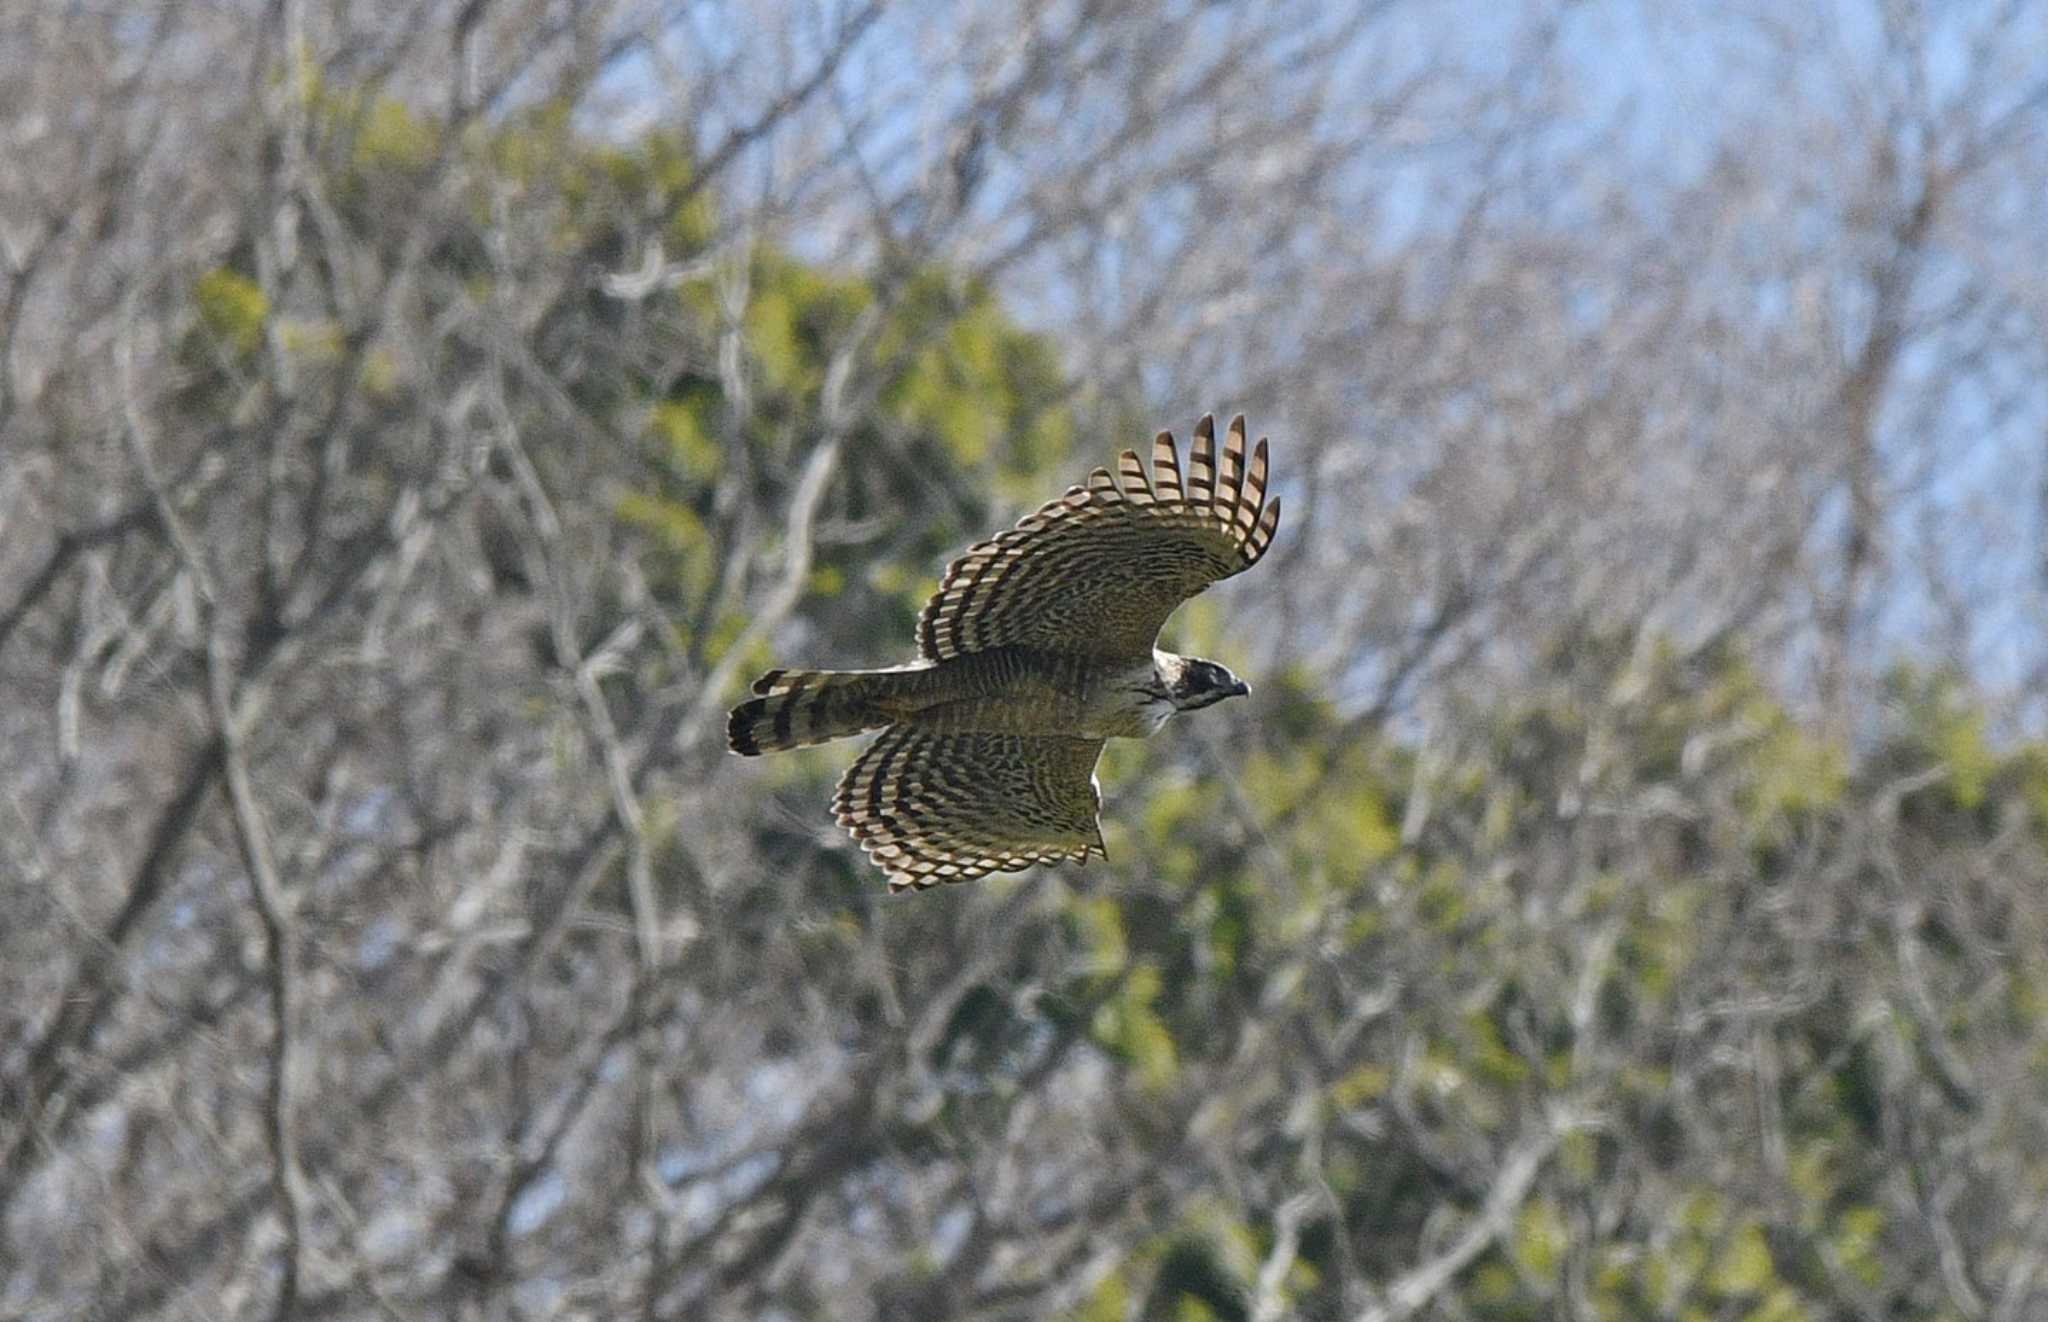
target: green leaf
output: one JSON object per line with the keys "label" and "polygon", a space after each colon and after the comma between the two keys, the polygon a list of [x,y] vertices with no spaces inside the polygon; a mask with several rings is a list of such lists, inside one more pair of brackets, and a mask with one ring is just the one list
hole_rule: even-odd
{"label": "green leaf", "polygon": [[261,343],[265,322],[269,314],[268,300],[258,285],[248,277],[222,266],[208,272],[194,284],[194,297],[202,323],[210,333],[239,355],[252,353]]}
{"label": "green leaf", "polygon": [[1752,1223],[1741,1228],[1719,1255],[1708,1277],[1708,1286],[1721,1294],[1752,1294],[1762,1292],[1776,1280],[1773,1261],[1760,1227]]}
{"label": "green leaf", "polygon": [[354,163],[361,170],[390,169],[414,170],[431,163],[439,149],[438,127],[415,115],[402,103],[392,98],[377,98],[364,117],[354,144]]}

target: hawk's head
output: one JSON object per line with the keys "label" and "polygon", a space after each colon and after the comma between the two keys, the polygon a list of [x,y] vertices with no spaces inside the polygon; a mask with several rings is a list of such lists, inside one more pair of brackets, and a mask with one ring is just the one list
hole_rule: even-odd
{"label": "hawk's head", "polygon": [[1226,698],[1249,694],[1248,686],[1225,666],[1203,659],[1162,654],[1158,657],[1160,677],[1165,683],[1167,697],[1176,711],[1190,711],[1209,706]]}

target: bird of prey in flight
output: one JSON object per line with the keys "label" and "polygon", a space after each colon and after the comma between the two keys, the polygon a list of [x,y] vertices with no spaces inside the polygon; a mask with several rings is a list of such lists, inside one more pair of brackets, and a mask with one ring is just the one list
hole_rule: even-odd
{"label": "bird of prey in flight", "polygon": [[1171,433],[1156,436],[1150,475],[1136,451],[1122,453],[1118,475],[1100,467],[1081,485],[954,559],[918,621],[918,661],[888,670],[770,670],[728,717],[728,746],[747,756],[883,730],[841,778],[832,804],[838,821],[886,874],[892,892],[972,879],[995,872],[1104,854],[1094,767],[1108,737],[1150,737],[1170,716],[1248,693],[1246,684],[1219,663],[1159,650],[1159,628],[1182,602],[1257,563],[1272,542],[1281,502],[1267,499],[1268,449],[1264,438],[1247,454],[1244,419],[1234,419],[1218,457],[1213,419],[1205,415],[1196,428],[1185,474]]}

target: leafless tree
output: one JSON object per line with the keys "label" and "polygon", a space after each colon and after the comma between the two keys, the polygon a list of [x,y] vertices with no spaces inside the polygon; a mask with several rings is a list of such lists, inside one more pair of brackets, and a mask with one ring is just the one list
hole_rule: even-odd
{"label": "leafless tree", "polygon": [[[1937,11],[1849,0],[1808,17],[1417,5],[428,0],[15,7],[0,18],[0,729],[0,1317],[1217,1317],[2032,1316],[2044,1306],[2048,756],[2041,755],[2048,232],[2048,13],[2022,1]],[[1251,711],[1115,751],[1105,775],[1112,864],[887,901],[821,810],[839,750],[751,765],[723,754],[721,714],[764,658],[896,662],[919,587],[946,554],[1159,424],[1239,405],[1267,422],[1291,516],[1270,562],[1175,622],[1259,678]],[[1008,383],[966,426],[914,393],[959,381]]]}

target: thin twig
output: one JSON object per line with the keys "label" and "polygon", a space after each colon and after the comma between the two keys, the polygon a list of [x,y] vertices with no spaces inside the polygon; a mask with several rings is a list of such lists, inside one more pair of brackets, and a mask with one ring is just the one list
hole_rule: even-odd
{"label": "thin twig", "polygon": [[772,130],[819,91],[830,80],[857,42],[882,12],[882,0],[872,0],[843,24],[834,45],[810,75],[772,102],[753,120],[734,131],[706,156],[671,206],[678,209],[704,187],[717,179],[739,154]]}
{"label": "thin twig", "polygon": [[725,650],[705,681],[683,730],[699,730],[722,704],[725,695],[755,644],[779,626],[802,598],[812,566],[814,546],[812,534],[822,500],[838,465],[845,436],[857,411],[851,392],[852,372],[880,321],[879,304],[870,305],[836,351],[827,371],[822,397],[824,434],[812,451],[792,497],[786,517],[782,576],[766,601],[755,612],[740,637]]}
{"label": "thin twig", "polygon": [[1503,1235],[1529,1195],[1542,1166],[1565,1135],[1587,1124],[1584,1119],[1567,1117],[1546,1125],[1540,1132],[1516,1145],[1504,1158],[1480,1213],[1443,1252],[1405,1273],[1386,1289],[1384,1300],[1359,1313],[1357,1322],[1399,1322],[1426,1307],[1462,1270]]}
{"label": "thin twig", "polygon": [[115,357],[125,423],[124,437],[155,504],[158,518],[197,590],[206,638],[205,657],[209,704],[219,744],[239,846],[265,937],[273,1027],[266,1098],[266,1131],[272,1163],[272,1185],[284,1231],[282,1270],[274,1316],[287,1319],[296,1309],[303,1268],[307,1191],[300,1159],[292,1083],[297,967],[289,901],[277,869],[265,821],[252,786],[227,648],[227,631],[204,555],[175,509],[156,467],[135,380],[131,306]]}

